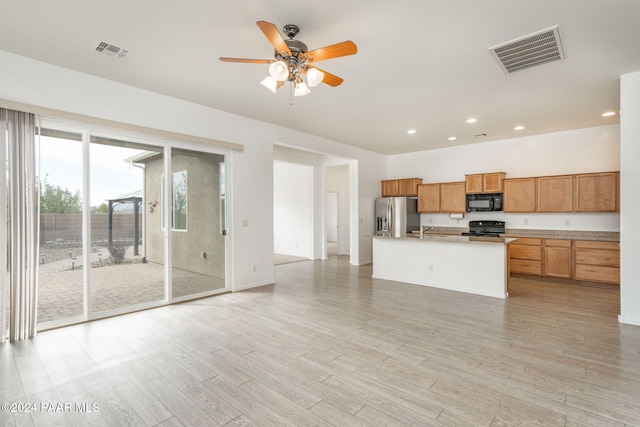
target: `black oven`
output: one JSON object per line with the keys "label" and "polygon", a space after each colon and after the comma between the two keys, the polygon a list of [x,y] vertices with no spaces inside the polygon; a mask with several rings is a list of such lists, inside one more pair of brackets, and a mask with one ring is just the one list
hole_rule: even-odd
{"label": "black oven", "polygon": [[499,211],[503,210],[503,193],[488,193],[484,194],[466,194],[466,212],[476,212]]}

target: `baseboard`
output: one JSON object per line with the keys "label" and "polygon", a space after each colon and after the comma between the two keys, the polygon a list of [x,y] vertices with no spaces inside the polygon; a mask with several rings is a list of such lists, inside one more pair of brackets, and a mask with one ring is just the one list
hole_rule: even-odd
{"label": "baseboard", "polygon": [[640,326],[640,319],[631,319],[623,317],[621,314],[618,317],[618,319],[619,323],[632,325],[635,326]]}

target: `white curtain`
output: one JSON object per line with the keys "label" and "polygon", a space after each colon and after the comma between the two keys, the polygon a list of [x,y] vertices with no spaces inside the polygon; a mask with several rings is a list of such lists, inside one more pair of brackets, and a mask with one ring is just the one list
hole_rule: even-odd
{"label": "white curtain", "polygon": [[[36,131],[35,118],[33,114],[10,110],[0,108],[0,128],[3,132],[2,159],[7,168],[7,172],[2,179],[7,181],[0,191],[6,192],[1,203],[3,223],[1,227],[7,227],[2,233],[6,239],[6,247],[1,250],[2,264],[8,268],[8,274],[2,273],[3,287],[8,287],[9,295],[8,323],[10,342],[32,338],[36,332],[37,296],[38,242],[38,200],[35,169],[35,137]],[[2,311],[5,309],[6,290],[2,288]],[[6,339],[6,326],[2,325],[2,341]],[[3,312],[3,323],[6,318]]]}

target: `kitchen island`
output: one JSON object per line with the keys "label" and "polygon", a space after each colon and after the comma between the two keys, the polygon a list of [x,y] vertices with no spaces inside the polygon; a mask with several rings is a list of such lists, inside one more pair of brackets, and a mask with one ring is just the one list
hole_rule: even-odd
{"label": "kitchen island", "polygon": [[421,238],[415,237],[397,238],[381,236],[373,236],[373,278],[403,282],[452,290],[499,298],[507,298],[508,256],[508,244],[516,240],[515,238],[491,237],[472,237],[456,235],[437,235],[429,234]]}

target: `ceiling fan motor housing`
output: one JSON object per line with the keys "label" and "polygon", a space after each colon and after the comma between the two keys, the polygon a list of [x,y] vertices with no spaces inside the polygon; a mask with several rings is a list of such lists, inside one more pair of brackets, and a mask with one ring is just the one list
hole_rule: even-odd
{"label": "ceiling fan motor housing", "polygon": [[283,32],[291,39],[293,39],[299,32],[299,27],[296,25],[292,24],[288,24],[283,27]]}

